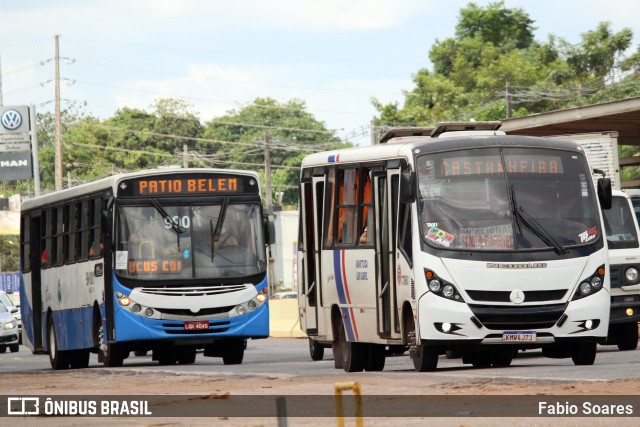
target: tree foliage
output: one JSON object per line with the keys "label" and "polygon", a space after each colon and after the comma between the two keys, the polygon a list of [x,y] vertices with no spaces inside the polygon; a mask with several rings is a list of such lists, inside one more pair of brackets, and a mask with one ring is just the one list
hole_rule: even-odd
{"label": "tree foliage", "polygon": [[463,120],[500,120],[507,117],[507,102],[512,108],[514,117],[640,95],[640,51],[627,57],[632,41],[632,31],[626,28],[614,33],[610,22],[601,22],[596,28],[581,35],[581,41],[574,45],[552,34],[543,42],[534,40],[534,22],[524,10],[507,8],[501,0],[483,7],[472,3],[461,9],[454,37],[436,41],[428,53],[433,69],[422,68],[413,76],[414,88],[406,92],[404,104],[401,108],[397,103],[384,105],[373,98],[372,102],[380,114],[378,123],[383,126],[413,125],[430,126],[440,121]]}
{"label": "tree foliage", "polygon": [[[336,147],[351,146],[343,142],[321,122],[308,112],[304,101],[296,100],[281,103],[269,98],[258,98],[253,103],[203,123],[191,105],[180,99],[159,99],[147,110],[124,107],[117,110],[111,118],[99,119],[86,113],[83,105],[73,104],[61,112],[62,123],[63,165],[65,186],[75,185],[118,173],[157,167],[163,165],[183,165],[185,148],[188,154],[187,163],[193,167],[211,167],[255,170],[260,173],[264,187],[265,140],[269,141],[272,172],[271,179],[275,204],[297,204],[300,163],[306,154]],[[55,117],[50,113],[38,114],[38,128],[41,189],[45,193],[54,189],[55,175]],[[2,193],[30,193],[30,182],[3,183]]]}

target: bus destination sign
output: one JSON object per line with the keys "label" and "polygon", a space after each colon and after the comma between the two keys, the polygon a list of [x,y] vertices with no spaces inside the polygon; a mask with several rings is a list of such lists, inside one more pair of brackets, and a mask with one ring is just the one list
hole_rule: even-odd
{"label": "bus destination sign", "polygon": [[125,196],[139,197],[148,196],[152,197],[156,196],[217,195],[249,193],[258,194],[258,185],[253,177],[238,175],[206,175],[200,174],[196,175],[150,176],[123,181],[119,186],[119,196]]}
{"label": "bus destination sign", "polygon": [[[503,173],[503,167],[500,157],[496,156],[485,156],[475,158],[467,157],[445,158],[441,161],[438,169],[440,176],[457,176],[472,175],[499,174]],[[537,155],[509,155],[505,156],[505,164],[508,173],[547,174],[559,174],[563,173],[562,161],[559,156]]]}

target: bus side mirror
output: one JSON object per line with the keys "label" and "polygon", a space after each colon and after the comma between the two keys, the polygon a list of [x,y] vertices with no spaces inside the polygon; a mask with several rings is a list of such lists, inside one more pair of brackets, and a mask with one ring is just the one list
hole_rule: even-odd
{"label": "bus side mirror", "polygon": [[417,188],[416,185],[416,181],[413,174],[409,172],[404,172],[401,174],[400,187],[400,201],[403,203],[413,203],[416,199]]}
{"label": "bus side mirror", "polygon": [[275,223],[272,215],[265,215],[264,219],[265,227],[264,226],[265,234],[265,241],[270,245],[276,243],[276,238]]}
{"label": "bus side mirror", "polygon": [[597,189],[598,197],[601,208],[606,210],[611,209],[612,205],[612,193],[611,180],[608,178],[599,178],[597,184]]}

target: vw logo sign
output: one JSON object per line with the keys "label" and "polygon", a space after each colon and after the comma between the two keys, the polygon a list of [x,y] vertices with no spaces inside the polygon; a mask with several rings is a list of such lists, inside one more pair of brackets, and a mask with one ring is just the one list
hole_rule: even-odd
{"label": "vw logo sign", "polygon": [[523,291],[519,290],[513,290],[510,294],[510,299],[513,303],[517,304],[521,304],[525,299],[525,295]]}
{"label": "vw logo sign", "polygon": [[11,109],[5,111],[2,115],[0,119],[3,127],[8,130],[16,130],[21,126],[22,122],[22,116],[17,110]]}

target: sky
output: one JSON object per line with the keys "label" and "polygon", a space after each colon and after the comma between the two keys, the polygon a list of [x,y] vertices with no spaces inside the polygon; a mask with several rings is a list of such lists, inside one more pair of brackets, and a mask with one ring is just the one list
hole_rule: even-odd
{"label": "sky", "polygon": [[[258,97],[269,97],[283,103],[293,99],[305,101],[308,111],[340,137],[362,146],[370,143],[370,120],[378,113],[370,101],[374,97],[384,104],[404,101],[403,92],[413,89],[412,75],[422,68],[432,69],[427,55],[435,41],[454,36],[460,9],[468,5],[468,1],[446,0],[137,0],[0,0],[0,64],[2,101],[5,106],[33,104],[38,112],[54,111],[55,35],[59,40],[62,109],[72,102],[86,102],[85,112],[101,118],[111,117],[119,107],[150,109],[156,99],[175,98],[186,100],[201,120],[205,122],[252,103]],[[634,52],[640,43],[640,3],[636,0],[505,0],[505,7],[523,9],[534,22],[536,40],[545,41],[550,33],[574,43],[580,42],[580,34],[595,29],[599,22],[610,21],[615,32],[628,27],[634,32]],[[476,5],[488,5],[491,1],[477,0]]]}

